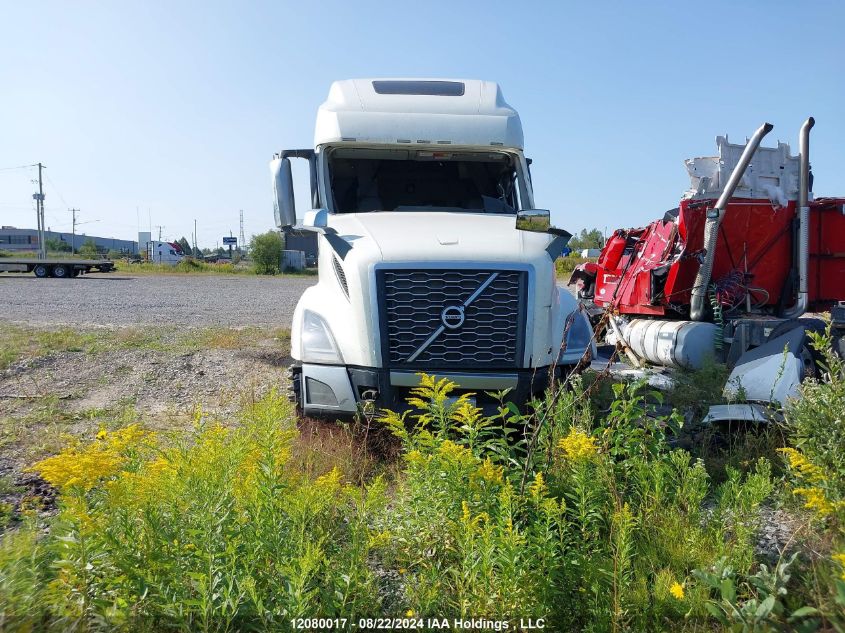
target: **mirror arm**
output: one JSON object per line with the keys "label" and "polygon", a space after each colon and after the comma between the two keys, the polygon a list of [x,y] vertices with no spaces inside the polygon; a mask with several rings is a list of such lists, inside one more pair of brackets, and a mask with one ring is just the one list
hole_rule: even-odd
{"label": "mirror arm", "polygon": [[284,150],[278,153],[277,156],[282,159],[287,158],[301,158],[310,159],[315,156],[315,151],[311,149],[292,149],[290,150]]}
{"label": "mirror arm", "polygon": [[572,236],[572,234],[566,230],[554,227],[551,227],[546,231],[550,234],[557,236],[566,238],[567,242]]}
{"label": "mirror arm", "polygon": [[316,233],[322,235],[336,235],[337,231],[331,227],[318,227],[307,225],[298,225],[289,227],[289,231],[294,232],[307,232]]}

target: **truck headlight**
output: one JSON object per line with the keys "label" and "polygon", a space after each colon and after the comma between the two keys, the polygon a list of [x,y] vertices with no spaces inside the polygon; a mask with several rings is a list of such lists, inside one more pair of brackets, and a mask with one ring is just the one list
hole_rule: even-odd
{"label": "truck headlight", "polygon": [[306,309],[303,314],[301,341],[302,362],[343,364],[343,358],[334,340],[329,327],[323,318],[317,314]]}

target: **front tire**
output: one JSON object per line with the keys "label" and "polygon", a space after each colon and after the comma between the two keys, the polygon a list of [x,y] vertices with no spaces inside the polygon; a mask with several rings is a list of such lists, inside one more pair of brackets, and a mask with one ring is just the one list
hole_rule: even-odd
{"label": "front tire", "polygon": [[287,377],[289,381],[288,390],[288,398],[290,402],[294,404],[296,416],[301,417],[303,412],[302,386],[302,366],[293,364],[288,367]]}

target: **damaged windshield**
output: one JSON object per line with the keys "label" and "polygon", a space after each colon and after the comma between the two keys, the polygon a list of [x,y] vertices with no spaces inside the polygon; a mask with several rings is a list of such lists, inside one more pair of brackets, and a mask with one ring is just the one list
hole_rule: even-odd
{"label": "damaged windshield", "polygon": [[462,152],[407,150],[350,149],[339,148],[331,151],[327,157],[335,213],[348,213],[379,211],[466,211],[513,214],[519,207],[516,160],[504,152]]}

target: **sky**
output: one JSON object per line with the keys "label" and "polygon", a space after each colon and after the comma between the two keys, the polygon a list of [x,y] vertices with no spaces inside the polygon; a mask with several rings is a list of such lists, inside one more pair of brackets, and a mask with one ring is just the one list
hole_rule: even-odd
{"label": "sky", "polygon": [[[71,207],[79,209],[80,233],[136,240],[139,227],[167,239],[190,238],[196,219],[199,246],[213,246],[227,234],[239,235],[239,210],[243,210],[246,237],[273,228],[268,161],[278,149],[312,147],[315,114],[333,80],[357,77],[429,77],[489,79],[500,83],[505,98],[521,115],[538,208],[551,208],[553,223],[570,231],[641,226],[676,205],[688,182],[682,159],[715,153],[715,136],[727,133],[732,142],[741,142],[766,120],[776,125],[764,145],[787,140],[797,152],[797,133],[807,115],[816,117],[811,143],[816,195],[845,195],[845,2],[825,2],[509,2],[460,0],[415,2],[166,2],[162,0],[99,2],[0,2],[0,224],[35,228],[33,169],[6,169],[38,162],[45,163],[46,223],[52,230],[71,230]],[[307,196],[298,197],[299,212],[306,206]]]}

